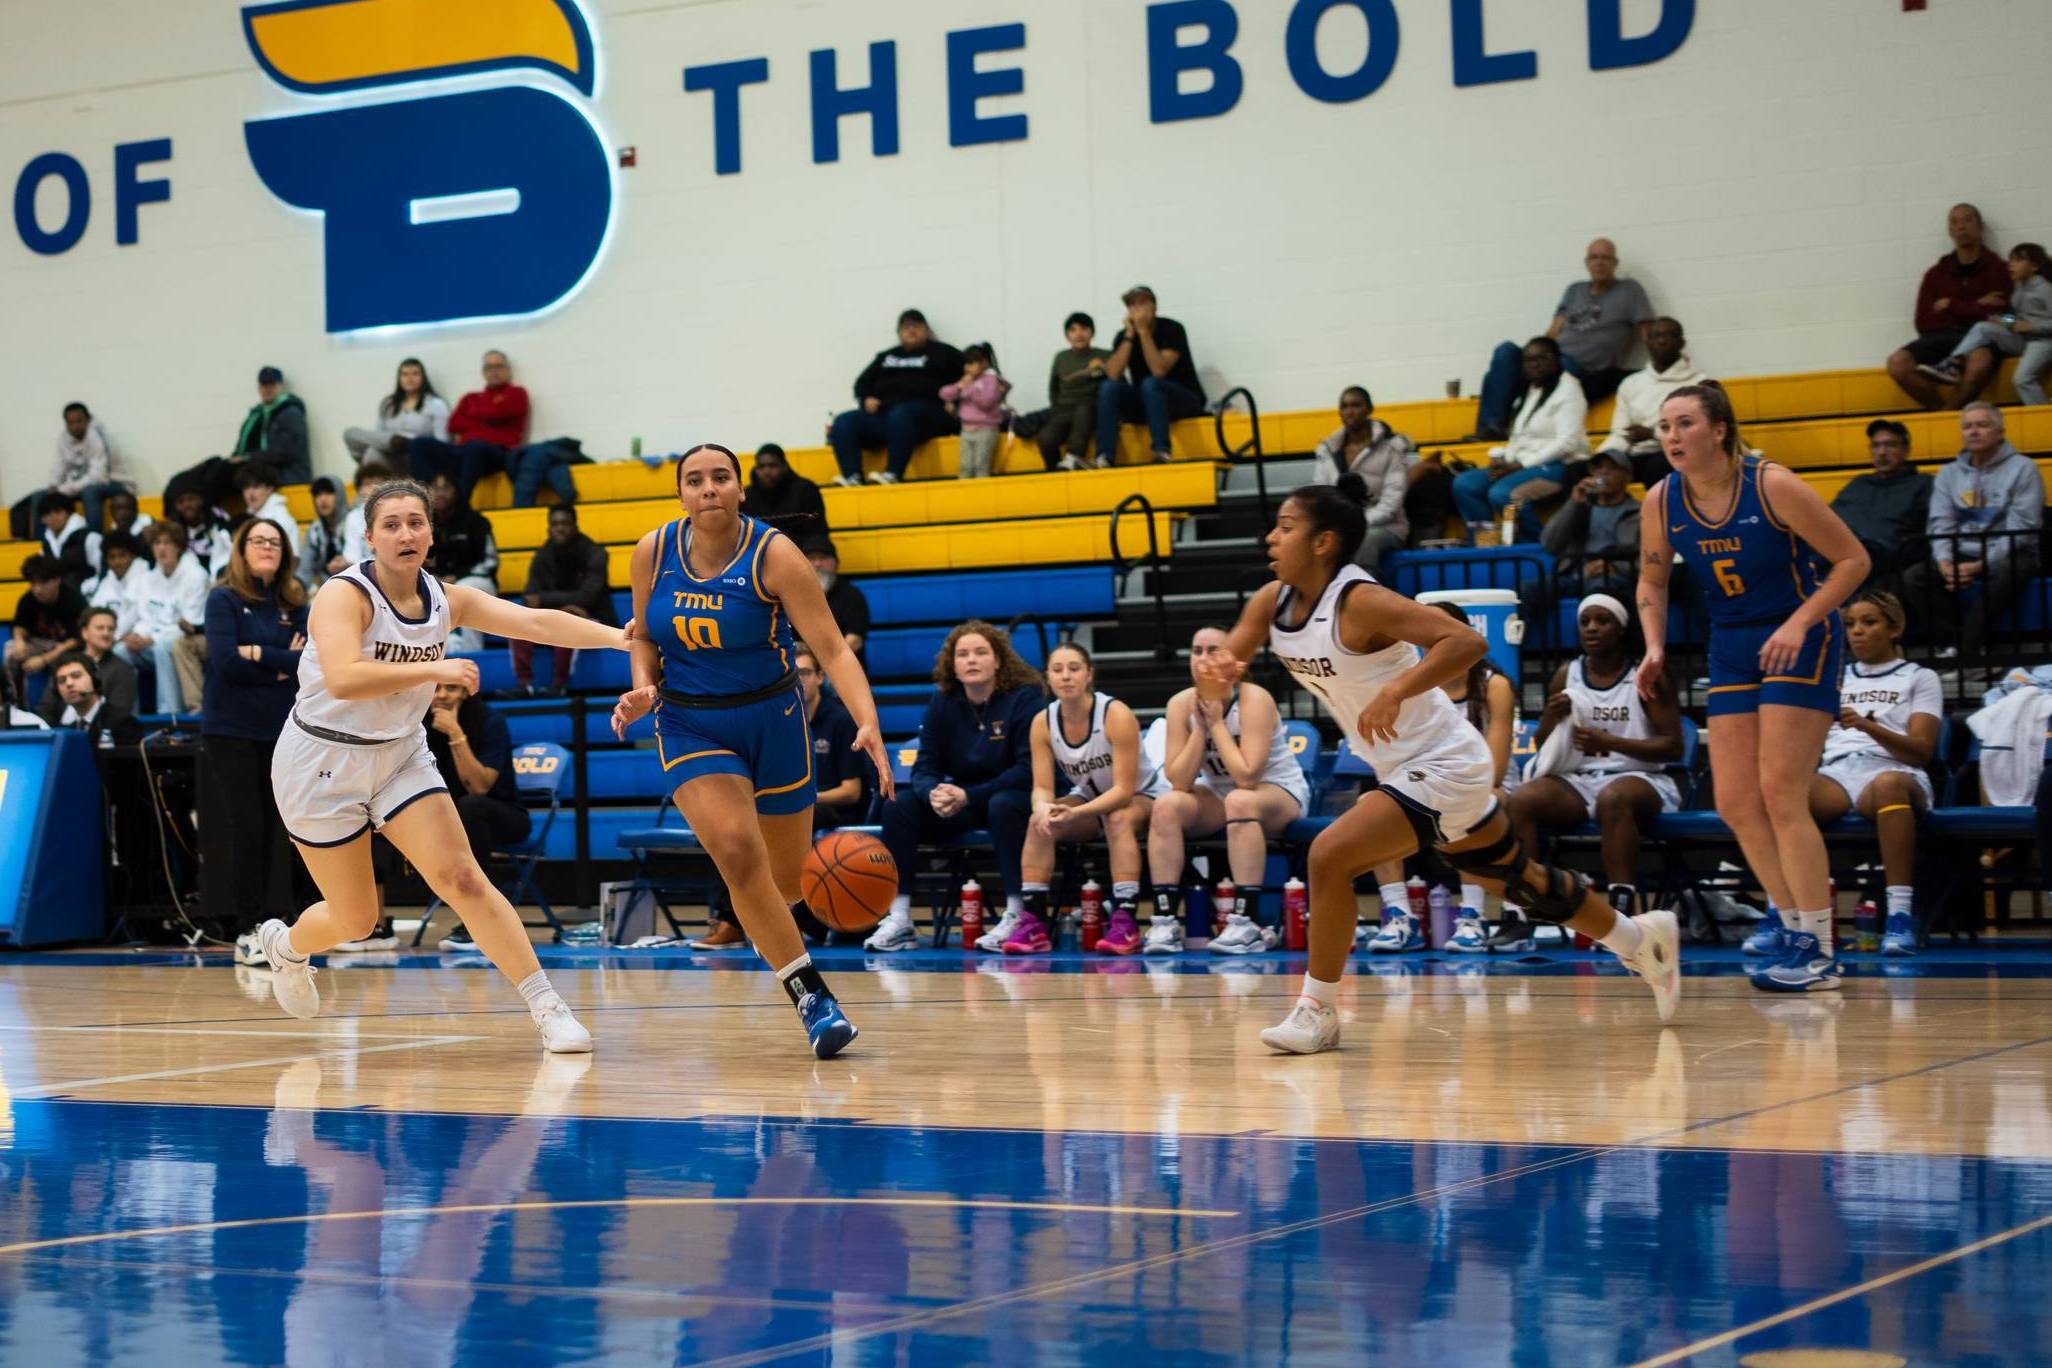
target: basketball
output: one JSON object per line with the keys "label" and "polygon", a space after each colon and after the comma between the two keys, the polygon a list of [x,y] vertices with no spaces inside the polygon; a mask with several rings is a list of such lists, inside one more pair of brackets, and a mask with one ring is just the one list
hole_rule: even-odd
{"label": "basketball", "polygon": [[897,890],[898,876],[895,861],[886,847],[874,836],[855,832],[835,831],[822,835],[805,857],[800,886],[806,903],[819,921],[838,931],[857,933],[870,931],[883,919]]}

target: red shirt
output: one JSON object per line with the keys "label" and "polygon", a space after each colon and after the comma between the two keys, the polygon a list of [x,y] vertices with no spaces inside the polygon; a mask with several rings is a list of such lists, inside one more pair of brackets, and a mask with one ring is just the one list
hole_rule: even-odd
{"label": "red shirt", "polygon": [[[1921,334],[1963,331],[1976,322],[1996,317],[2007,311],[2013,285],[2005,258],[1991,247],[1984,247],[1980,258],[1971,269],[1962,265],[1956,253],[1947,254],[1925,273],[1920,286],[1915,311],[1915,328]],[[1978,301],[1989,294],[1999,296],[2000,303],[1985,306]],[[1940,300],[1950,300],[1949,308],[1941,311],[1936,306]]]}
{"label": "red shirt", "polygon": [[523,444],[530,410],[529,397],[524,388],[510,383],[464,394],[447,424],[452,440],[459,442],[475,440],[492,443],[511,450]]}

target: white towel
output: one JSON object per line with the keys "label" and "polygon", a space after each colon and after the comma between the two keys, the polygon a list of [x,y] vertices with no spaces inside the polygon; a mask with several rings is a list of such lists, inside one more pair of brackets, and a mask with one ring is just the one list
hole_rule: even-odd
{"label": "white towel", "polygon": [[1589,724],[1589,706],[1584,700],[1571,694],[1571,715],[1556,725],[1536,754],[1524,765],[1523,776],[1526,782],[1545,776],[1571,773],[1581,769],[1586,758],[1574,743],[1574,730]]}
{"label": "white towel", "polygon": [[2041,688],[2022,688],[1969,716],[1966,723],[1982,745],[1980,773],[1985,803],[1994,806],[2033,806],[2044,759],[2046,725],[2052,718],[2052,692]]}

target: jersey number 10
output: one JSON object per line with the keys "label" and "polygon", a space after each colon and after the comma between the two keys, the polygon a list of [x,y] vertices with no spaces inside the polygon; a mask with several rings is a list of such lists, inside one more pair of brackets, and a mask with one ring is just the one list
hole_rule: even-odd
{"label": "jersey number 10", "polygon": [[1735,559],[1726,558],[1712,561],[1712,569],[1719,586],[1727,597],[1737,597],[1746,593],[1742,578],[1735,571]]}
{"label": "jersey number 10", "polygon": [[687,650],[718,649],[722,647],[718,620],[710,617],[676,617],[671,621],[679,639]]}

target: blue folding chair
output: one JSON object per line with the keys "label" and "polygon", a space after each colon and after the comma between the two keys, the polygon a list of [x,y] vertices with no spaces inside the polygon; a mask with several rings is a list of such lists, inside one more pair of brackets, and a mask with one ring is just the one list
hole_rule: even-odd
{"label": "blue folding chair", "polygon": [[[494,848],[492,856],[510,862],[513,878],[510,886],[495,880],[516,908],[529,899],[538,907],[544,921],[522,923],[527,926],[548,926],[560,942],[564,928],[533,876],[545,850],[547,838],[561,808],[560,787],[572,770],[570,752],[553,742],[531,742],[515,749],[512,756],[515,783],[521,800],[530,807],[545,804],[538,821],[531,818],[529,836],[518,842]],[[434,915],[445,903],[434,895],[424,912],[411,944],[419,946]]]}

